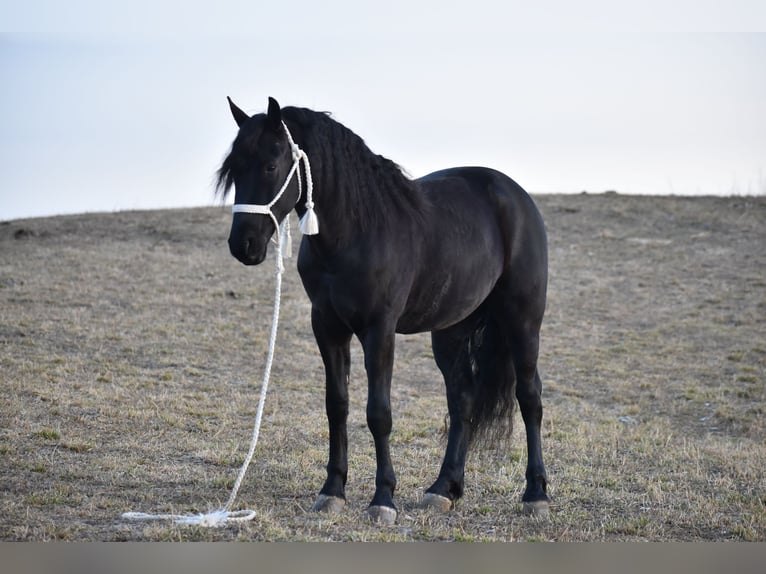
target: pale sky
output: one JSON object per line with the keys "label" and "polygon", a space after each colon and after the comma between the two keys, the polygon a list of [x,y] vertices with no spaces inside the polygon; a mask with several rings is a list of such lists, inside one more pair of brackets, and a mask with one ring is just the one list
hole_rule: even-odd
{"label": "pale sky", "polygon": [[532,7],[509,1],[362,2],[358,0],[264,2],[224,0],[212,2],[0,0],[0,220],[77,212],[215,205],[212,177],[236,133],[225,99],[228,94],[247,112],[263,112],[269,95],[286,104],[325,110],[364,138],[373,150],[399,163],[414,177],[452,165],[486,165],[504,171],[532,193],[604,191],[650,194],[766,194],[766,33],[766,8],[766,3],[706,1],[646,4],[626,9],[613,2],[589,2],[591,16],[581,3],[538,2]]}

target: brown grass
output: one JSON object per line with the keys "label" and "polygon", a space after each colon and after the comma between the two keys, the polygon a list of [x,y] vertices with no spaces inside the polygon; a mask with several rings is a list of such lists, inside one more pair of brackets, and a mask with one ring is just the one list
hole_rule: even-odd
{"label": "brown grass", "polygon": [[541,363],[545,391],[544,447],[554,501],[550,520],[529,519],[520,513],[525,458],[522,424],[506,449],[473,454],[469,462],[465,498],[447,515],[434,515],[416,507],[424,489],[434,480],[443,451],[444,395],[425,334],[399,338],[393,397],[395,429],[391,444],[398,477],[399,520],[393,528],[370,525],[363,514],[373,492],[374,452],[364,420],[365,385],[358,344],[353,348],[349,502],[342,515],[329,517],[308,512],[323,479],[326,449],[322,367],[310,331],[307,301],[291,261],[286,272],[280,335],[260,443],[236,505],[258,510],[254,522],[215,529],[123,521],[121,512],[205,512],[225,503],[249,441],[266,349],[273,293],[273,260],[256,269],[242,267],[228,255],[226,243],[230,214],[222,208],[87,215],[0,223],[0,375],[4,390],[0,410],[0,538],[7,540],[590,540],[766,540],[766,428],[764,410],[766,382],[766,198],[649,198],[613,195],[537,196],[549,229],[551,264],[549,308],[544,326]]}

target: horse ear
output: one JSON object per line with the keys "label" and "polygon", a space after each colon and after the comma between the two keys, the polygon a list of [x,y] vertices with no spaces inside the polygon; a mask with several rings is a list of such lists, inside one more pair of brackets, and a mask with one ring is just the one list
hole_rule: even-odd
{"label": "horse ear", "polygon": [[270,125],[274,130],[278,130],[282,124],[282,118],[281,109],[278,102],[273,98],[269,96],[267,116]]}
{"label": "horse ear", "polygon": [[238,126],[240,127],[250,118],[247,114],[234,104],[230,97],[227,96],[228,103],[233,116]]}

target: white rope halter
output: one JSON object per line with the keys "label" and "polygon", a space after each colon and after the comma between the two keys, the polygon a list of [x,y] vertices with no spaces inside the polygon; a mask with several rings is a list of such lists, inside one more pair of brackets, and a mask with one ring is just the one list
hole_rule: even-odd
{"label": "white rope halter", "polygon": [[[205,527],[223,526],[228,522],[243,522],[251,520],[256,516],[255,510],[230,511],[254,454],[258,439],[273,360],[277,334],[281,295],[282,274],[284,270],[283,257],[289,257],[289,217],[285,217],[284,222],[280,225],[271,209],[285,191],[291,179],[298,169],[301,160],[305,161],[307,185],[307,211],[300,223],[301,232],[306,235],[318,234],[318,224],[312,201],[312,181],[310,167],[307,155],[294,143],[287,127],[283,125],[292,148],[294,162],[285,182],[273,200],[268,205],[244,204],[234,204],[233,212],[253,213],[270,215],[278,232],[276,263],[275,295],[270,340],[253,431],[247,455],[237,477],[227,502],[223,508],[203,514],[190,515],[168,514],[152,514],[137,512],[126,512],[121,515],[123,519],[136,520],[173,520],[176,524],[207,526]],[[298,180],[300,198],[301,185],[299,173]]]}

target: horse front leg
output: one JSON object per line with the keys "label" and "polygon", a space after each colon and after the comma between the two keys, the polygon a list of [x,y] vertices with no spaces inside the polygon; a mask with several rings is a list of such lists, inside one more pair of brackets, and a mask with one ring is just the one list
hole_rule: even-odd
{"label": "horse front leg", "polygon": [[311,511],[333,513],[341,511],[346,503],[345,486],[347,479],[348,464],[347,459],[347,419],[349,410],[348,387],[350,368],[350,342],[351,334],[339,321],[335,321],[313,309],[312,314],[312,327],[325,366],[326,382],[325,404],[329,427],[329,457],[327,467],[327,478]]}
{"label": "horse front leg", "polygon": [[374,521],[392,525],[396,521],[397,511],[393,501],[393,495],[396,485],[396,479],[390,455],[389,439],[392,428],[392,418],[390,400],[390,391],[394,357],[395,335],[393,326],[379,325],[365,331],[360,336],[365,358],[365,366],[368,378],[368,395],[366,415],[368,427],[373,437],[376,453],[376,490],[368,510],[369,516]]}

